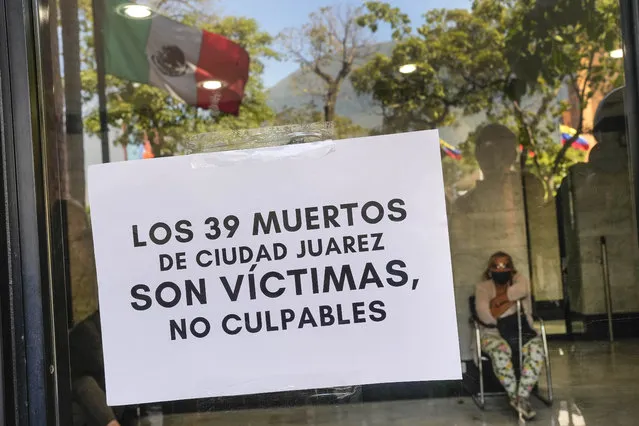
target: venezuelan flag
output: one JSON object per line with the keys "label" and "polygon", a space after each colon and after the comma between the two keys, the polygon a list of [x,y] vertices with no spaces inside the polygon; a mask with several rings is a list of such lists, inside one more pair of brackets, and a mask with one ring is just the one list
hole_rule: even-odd
{"label": "venezuelan flag", "polygon": [[445,142],[444,140],[440,139],[440,146],[443,152],[450,157],[456,160],[460,160],[462,156],[462,154],[460,150],[453,146]]}
{"label": "venezuelan flag", "polygon": [[[560,129],[562,141],[562,144],[565,144],[570,138],[574,136],[577,132],[576,130],[570,127],[564,125],[560,125]],[[591,148],[588,142],[584,137],[579,136],[572,144],[573,148],[585,151],[587,151]]]}

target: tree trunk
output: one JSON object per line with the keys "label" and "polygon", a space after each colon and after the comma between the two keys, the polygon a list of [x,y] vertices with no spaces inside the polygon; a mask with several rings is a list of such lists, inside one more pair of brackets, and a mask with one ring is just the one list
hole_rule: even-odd
{"label": "tree trunk", "polygon": [[333,122],[335,118],[335,112],[336,108],[337,96],[339,92],[339,87],[336,85],[332,85],[328,87],[325,100],[324,113],[324,118],[326,122]]}
{"label": "tree trunk", "polygon": [[64,71],[64,86],[66,105],[66,141],[68,157],[68,167],[70,192],[71,198],[85,205],[85,171],[83,137],[80,59],[80,33],[78,13],[78,0],[60,0],[60,13],[62,28]]}

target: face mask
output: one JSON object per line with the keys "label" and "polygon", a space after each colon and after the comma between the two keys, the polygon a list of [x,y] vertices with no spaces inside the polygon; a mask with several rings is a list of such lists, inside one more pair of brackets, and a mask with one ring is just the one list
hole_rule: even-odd
{"label": "face mask", "polygon": [[502,271],[500,272],[491,272],[491,277],[496,284],[498,284],[502,285],[506,284],[511,280],[512,276],[512,272],[510,271]]}

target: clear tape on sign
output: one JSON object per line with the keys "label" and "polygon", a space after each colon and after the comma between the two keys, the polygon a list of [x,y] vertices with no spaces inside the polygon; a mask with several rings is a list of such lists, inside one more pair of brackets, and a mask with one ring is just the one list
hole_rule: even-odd
{"label": "clear tape on sign", "polygon": [[196,135],[189,138],[184,142],[184,154],[190,154],[261,148],[266,147],[295,145],[335,139],[334,124],[330,122],[315,122],[317,123],[295,124],[276,126],[266,126],[258,128],[248,129],[224,130]]}
{"label": "clear tape on sign", "polygon": [[335,151],[335,141],[312,142],[298,145],[291,145],[272,147],[256,150],[245,150],[221,152],[208,155],[201,155],[193,156],[191,160],[191,167],[195,169],[206,167],[216,167],[231,166],[240,163],[262,162],[273,161],[281,159],[291,159],[298,158],[311,159],[324,157]]}

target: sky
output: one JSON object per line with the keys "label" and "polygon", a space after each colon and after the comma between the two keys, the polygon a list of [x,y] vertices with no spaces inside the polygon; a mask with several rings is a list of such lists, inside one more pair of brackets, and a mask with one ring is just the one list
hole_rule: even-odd
{"label": "sky", "polygon": [[[262,29],[274,35],[287,28],[300,26],[308,22],[308,15],[323,6],[340,5],[350,5],[357,6],[362,4],[364,0],[226,0],[213,0],[213,8],[225,15],[242,16],[253,18],[257,20]],[[397,7],[410,16],[412,23],[421,23],[423,13],[431,9],[440,8],[469,8],[472,0],[389,0],[393,7]],[[295,63],[270,60],[266,64],[266,69],[263,77],[266,87],[271,87],[298,68]],[[386,26],[379,30],[376,36],[380,41],[388,41],[392,38],[390,29]]]}

